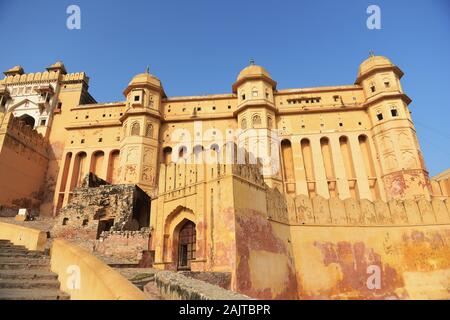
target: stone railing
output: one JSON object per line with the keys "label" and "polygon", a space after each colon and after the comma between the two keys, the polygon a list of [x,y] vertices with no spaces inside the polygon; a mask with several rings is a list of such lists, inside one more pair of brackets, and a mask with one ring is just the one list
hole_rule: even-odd
{"label": "stone railing", "polygon": [[72,244],[65,240],[61,239],[55,239],[52,244],[51,251],[51,270],[58,274],[58,278],[61,284],[61,290],[71,295],[71,300],[147,300],[147,296],[141,291],[116,271],[102,262],[85,250]]}
{"label": "stone railing", "polygon": [[5,240],[11,241],[14,245],[21,245],[25,246],[28,250],[44,251],[46,244],[47,240],[47,236],[46,232],[39,230],[8,223],[0,222],[0,239]]}

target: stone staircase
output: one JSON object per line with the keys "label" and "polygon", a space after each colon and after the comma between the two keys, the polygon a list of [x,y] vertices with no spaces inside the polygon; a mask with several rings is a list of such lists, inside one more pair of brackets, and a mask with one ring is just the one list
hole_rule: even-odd
{"label": "stone staircase", "polygon": [[22,246],[13,245],[9,240],[0,240],[0,300],[69,300],[70,296],[59,290],[60,284],[55,273],[50,272],[50,257],[46,253],[35,251],[31,251]]}

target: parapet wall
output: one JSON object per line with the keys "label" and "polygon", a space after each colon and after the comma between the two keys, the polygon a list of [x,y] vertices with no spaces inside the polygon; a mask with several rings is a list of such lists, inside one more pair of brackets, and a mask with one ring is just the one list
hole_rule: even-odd
{"label": "parapet wall", "polygon": [[387,202],[379,201],[372,202],[366,199],[358,200],[350,198],[345,200],[334,198],[326,199],[322,197],[318,196],[311,198],[301,195],[294,198],[278,194],[271,189],[268,193],[268,211],[269,217],[273,220],[293,225],[347,225],[352,226],[401,225],[444,224],[450,223],[450,198],[434,198],[430,201],[424,198],[407,200],[392,200]]}
{"label": "parapet wall", "polygon": [[26,208],[32,211],[38,209],[41,201],[42,187],[44,184],[48,161],[48,142],[37,131],[32,129],[17,119],[10,113],[4,114],[0,112],[0,189],[2,191],[0,195],[0,205],[5,207],[22,208]]}

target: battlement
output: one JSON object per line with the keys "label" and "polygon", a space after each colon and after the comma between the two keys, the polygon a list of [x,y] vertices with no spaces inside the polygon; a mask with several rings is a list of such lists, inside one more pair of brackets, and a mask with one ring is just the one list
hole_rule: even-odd
{"label": "battlement", "polygon": [[60,73],[53,71],[43,71],[45,72],[27,73],[21,74],[7,75],[4,79],[0,80],[0,84],[6,85],[23,84],[40,83],[55,82],[60,80],[64,83],[82,82],[89,83],[89,79],[84,72],[73,73],[67,74],[63,74],[59,79]]}
{"label": "battlement", "polygon": [[83,82],[87,84],[89,83],[89,79],[84,72],[80,72],[78,73],[74,73],[66,74],[62,76],[62,82],[64,83]]}
{"label": "battlement", "polygon": [[446,224],[450,223],[450,198],[440,199],[434,198],[430,201],[424,198],[407,200],[402,201],[398,200],[393,200],[386,202],[379,200],[374,202],[364,199],[358,200],[351,198],[343,200],[336,198],[326,199],[320,196],[316,196],[312,198],[302,195],[294,197],[281,195],[276,196],[272,189],[268,194],[267,202],[269,218],[273,220],[286,223],[292,225],[326,225],[331,226],[335,225],[346,226],[380,226],[393,225],[398,226],[405,225],[423,225]]}
{"label": "battlement", "polygon": [[[195,154],[191,154],[185,158],[180,159],[176,162],[165,164],[160,164],[159,183],[159,194],[167,193],[179,197],[187,195],[183,189],[188,188],[189,192],[195,192],[194,186],[199,183],[211,181],[222,178],[226,176],[233,176],[259,187],[263,189],[267,187],[264,182],[260,163],[252,164],[247,163],[243,164],[237,163],[237,156],[229,158],[225,156],[225,151],[220,154],[214,154],[214,151],[208,150],[204,150]],[[248,154],[244,149],[239,149],[244,153]],[[243,153],[242,157],[247,157]]]}
{"label": "battlement", "polygon": [[23,122],[18,119],[14,117],[12,113],[0,113],[0,135],[7,135],[13,138],[17,142],[22,143],[25,147],[29,148],[43,156],[47,158],[47,154],[48,142],[42,135]]}

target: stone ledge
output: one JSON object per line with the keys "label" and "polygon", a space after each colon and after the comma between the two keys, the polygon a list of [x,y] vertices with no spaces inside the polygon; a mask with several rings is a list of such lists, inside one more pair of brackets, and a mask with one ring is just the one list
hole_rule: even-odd
{"label": "stone ledge", "polygon": [[[163,271],[155,271],[155,283],[160,293],[165,299],[174,300],[250,300],[253,298],[232,291],[226,290],[220,287],[198,280],[190,278],[178,273],[171,271],[161,270]],[[144,291],[146,290],[144,286]]]}

